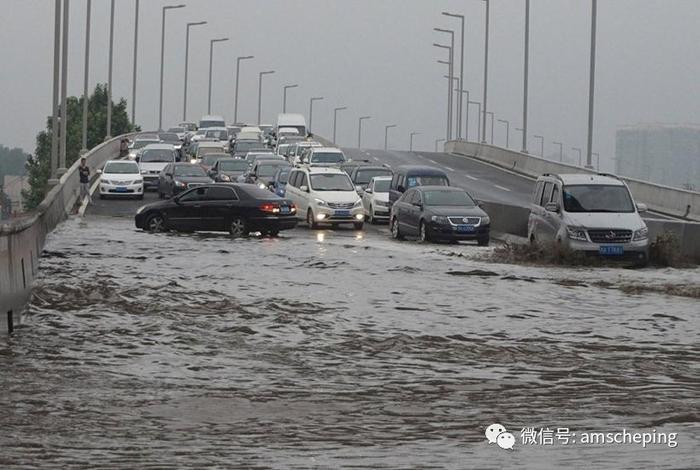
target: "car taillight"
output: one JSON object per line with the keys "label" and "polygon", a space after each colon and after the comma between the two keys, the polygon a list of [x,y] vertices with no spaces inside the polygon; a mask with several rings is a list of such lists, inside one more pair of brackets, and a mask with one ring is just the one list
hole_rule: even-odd
{"label": "car taillight", "polygon": [[275,204],[271,204],[267,203],[269,204],[264,204],[260,206],[260,210],[263,212],[269,213],[276,214],[280,212],[280,208],[279,205]]}

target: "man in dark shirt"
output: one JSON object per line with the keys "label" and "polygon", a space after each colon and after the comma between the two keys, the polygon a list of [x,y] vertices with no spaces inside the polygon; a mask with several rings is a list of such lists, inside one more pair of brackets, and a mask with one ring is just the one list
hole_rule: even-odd
{"label": "man in dark shirt", "polygon": [[87,197],[90,204],[92,202],[91,197],[89,193],[89,184],[90,170],[86,162],[86,158],[82,157],[80,165],[78,169],[80,180],[80,200],[83,201]]}

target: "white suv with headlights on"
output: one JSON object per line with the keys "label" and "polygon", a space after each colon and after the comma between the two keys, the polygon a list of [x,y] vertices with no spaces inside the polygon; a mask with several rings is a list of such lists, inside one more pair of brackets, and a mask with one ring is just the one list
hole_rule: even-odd
{"label": "white suv with headlights on", "polygon": [[546,174],[537,179],[528,224],[528,236],[531,243],[542,242],[555,242],[573,250],[614,258],[630,258],[642,264],[647,262],[649,244],[648,229],[640,214],[648,210],[644,204],[635,204],[627,185],[616,176],[604,174],[566,174],[558,175]]}
{"label": "white suv with headlights on", "polygon": [[365,217],[362,201],[347,173],[337,168],[310,167],[300,167],[292,170],[289,176],[285,196],[294,202],[297,208],[297,213],[300,218],[305,218],[310,228],[317,228],[320,223],[326,223],[335,226],[341,223],[352,223],[357,230],[362,229]]}

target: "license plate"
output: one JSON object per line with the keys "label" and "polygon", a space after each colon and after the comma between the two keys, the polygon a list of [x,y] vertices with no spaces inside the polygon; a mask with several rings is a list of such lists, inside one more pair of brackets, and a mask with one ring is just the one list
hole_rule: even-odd
{"label": "license plate", "polygon": [[347,217],[345,216],[350,216],[350,211],[346,210],[336,210],[335,213],[336,216]]}
{"label": "license plate", "polygon": [[115,191],[118,192],[127,192],[128,190],[128,188],[126,187],[116,187]]}
{"label": "license plate", "polygon": [[475,231],[475,227],[471,225],[458,225],[457,228],[457,232],[467,233],[471,233]]}
{"label": "license plate", "polygon": [[624,250],[623,246],[600,246],[599,251],[600,255],[611,256],[618,256],[623,254]]}
{"label": "license plate", "polygon": [[282,206],[280,209],[280,213],[283,214],[289,214],[290,212],[290,208],[286,206]]}

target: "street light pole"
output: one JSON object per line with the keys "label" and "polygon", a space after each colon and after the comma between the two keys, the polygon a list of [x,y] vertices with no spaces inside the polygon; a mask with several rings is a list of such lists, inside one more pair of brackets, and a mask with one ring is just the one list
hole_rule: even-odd
{"label": "street light pole", "polygon": [[505,123],[506,125],[506,148],[509,148],[509,136],[510,124],[508,120],[498,119],[498,122]]}
{"label": "street light pole", "polygon": [[559,151],[559,155],[560,157],[559,160],[561,162],[563,162],[563,143],[561,142],[554,142],[552,143],[559,146],[560,153]]}
{"label": "street light pole", "polygon": [[136,95],[137,67],[138,38],[139,8],[140,4],[140,0],[135,0],[135,11],[134,34],[133,64],[132,77],[132,102],[131,123],[135,124]]}
{"label": "street light pole", "polygon": [[541,143],[541,153],[540,155],[543,159],[544,157],[544,137],[541,135],[533,135],[533,137],[540,139]]}
{"label": "street light pole", "polygon": [[[488,78],[488,61],[489,39],[489,20],[490,0],[482,0],[486,3],[485,20],[485,45],[484,68],[484,77],[483,108],[484,113],[483,118],[484,123],[486,118],[487,104]],[[486,134],[485,125],[482,128],[482,142],[485,143],[486,141]]]}
{"label": "street light pole", "polygon": [[274,74],[276,72],[274,71],[265,71],[259,73],[259,78],[258,101],[258,117],[257,122],[259,126],[261,124],[262,110],[262,80],[264,75]]}
{"label": "street light pole", "polygon": [[[467,105],[471,104],[479,106],[478,107],[478,120],[477,137],[477,141],[478,139],[481,134],[482,136],[482,112],[481,114],[482,107],[481,102],[473,101],[469,100]],[[484,130],[484,134],[485,136],[485,132]]]}
{"label": "street light pole", "polygon": [[452,84],[456,77],[454,76],[455,36],[455,31],[441,28],[434,28],[434,31],[445,33],[450,35],[449,60],[449,70],[448,74],[450,78],[448,93],[449,130],[448,133],[449,135],[448,139],[452,140],[453,116],[454,111],[453,107],[454,99]]}
{"label": "street light pole", "polygon": [[495,116],[493,112],[488,111],[486,114],[491,116],[491,137],[490,142],[492,146],[494,142],[494,124]]}
{"label": "street light pole", "polygon": [[59,109],[58,105],[59,93],[60,49],[61,35],[61,0],[55,0],[54,47],[53,78],[52,115],[51,124],[52,133],[51,138],[51,148],[50,177],[49,184],[53,186],[57,183],[58,149],[59,145],[59,124],[58,119]]}
{"label": "street light pole", "polygon": [[229,40],[229,38],[219,38],[210,40],[209,74],[208,97],[208,114],[211,114],[212,90],[213,64],[213,47],[215,43],[225,42]]}
{"label": "street light pole", "polygon": [[205,21],[201,21],[199,22],[191,22],[187,23],[186,28],[185,60],[184,83],[183,111],[182,120],[186,121],[187,110],[188,78],[189,49],[190,28],[194,26],[204,25],[208,23]]}
{"label": "street light pole", "polygon": [[338,111],[345,110],[348,108],[344,106],[343,107],[339,107],[334,109],[333,133],[333,144],[336,144],[336,140],[337,136],[336,137],[337,123],[337,115]]}
{"label": "street light pole", "polygon": [[[460,59],[460,69],[459,90],[463,90],[464,84],[464,70],[465,48],[465,16],[446,12],[441,13],[446,16],[457,18],[461,20],[461,46],[460,50],[461,54]],[[459,94],[457,117],[457,139],[461,139],[462,135],[462,126],[463,104],[463,93]]]}
{"label": "street light pole", "polygon": [[159,110],[159,121],[158,130],[162,130],[163,100],[163,92],[164,70],[164,52],[165,30],[165,21],[166,11],[170,9],[176,9],[185,7],[184,3],[179,5],[163,6],[162,9],[162,17],[161,40],[161,52],[160,75],[160,87]]}
{"label": "street light pole", "polygon": [[409,151],[412,152],[413,150],[413,137],[420,134],[420,132],[413,132],[411,133],[410,134],[410,142]]}
{"label": "street light pole", "polygon": [[240,68],[240,64],[242,60],[246,60],[253,59],[255,56],[244,56],[242,57],[237,57],[236,76],[234,104],[234,123],[238,125],[238,106],[239,84]]}
{"label": "street light pole", "polygon": [[393,125],[386,125],[385,128],[385,137],[384,150],[387,151],[388,149],[388,135],[389,129],[394,128],[398,127],[397,126],[396,124],[391,124]]}
{"label": "street light pole", "polygon": [[524,68],[523,117],[523,132],[522,153],[528,153],[527,142],[528,114],[528,93],[529,63],[529,54],[530,8],[530,0],[526,0],[525,11],[525,24],[524,57]]}
{"label": "street light pole", "polygon": [[69,5],[69,0],[64,0],[63,5],[63,15],[61,73],[61,117],[60,128],[61,130],[60,139],[59,167],[56,174],[60,177],[66,172],[67,125],[68,116],[67,111],[67,79],[68,57]]}
{"label": "street light pole", "polygon": [[435,144],[435,152],[438,153],[439,151],[439,145],[441,142],[445,142],[445,139],[436,139]]}
{"label": "street light pole", "polygon": [[313,113],[313,104],[315,101],[319,101],[324,99],[324,97],[311,97],[310,100],[309,122],[309,133],[313,132],[312,131],[312,127]]}
{"label": "street light pole", "polygon": [[109,41],[108,64],[107,102],[106,133],[106,140],[110,138],[112,134],[111,124],[112,122],[112,89],[113,67],[113,47],[115,0],[111,0],[110,13]]}
{"label": "street light pole", "polygon": [[470,97],[470,92],[467,90],[463,90],[462,88],[461,93],[462,95],[466,94],[467,102],[467,103],[466,113],[464,113],[465,123],[466,121],[465,130],[465,140],[469,140],[469,108],[468,104]]}
{"label": "street light pole", "polygon": [[579,148],[572,147],[572,150],[576,151],[578,154],[578,165],[581,166],[582,162],[582,150]]}
{"label": "street light pole", "polygon": [[363,116],[359,118],[358,124],[358,149],[362,148],[361,147],[362,133],[362,124],[363,120],[367,120],[373,118],[370,116]]}
{"label": "street light pole", "polygon": [[87,131],[88,109],[88,93],[89,71],[90,43],[91,17],[91,0],[87,0],[86,7],[86,19],[85,42],[84,82],[83,97],[82,124],[82,145],[80,153],[81,155],[87,152]]}
{"label": "street light pole", "polygon": [[282,88],[284,88],[283,95],[283,113],[286,113],[287,103],[287,90],[292,88],[296,88],[300,85],[296,84],[293,84],[295,85],[287,85]]}
{"label": "street light pole", "polygon": [[[452,68],[451,61],[447,62],[448,68],[448,74],[450,78],[448,81],[447,109],[447,118],[446,139],[451,141],[452,114],[452,79],[451,81],[452,73],[451,74]],[[449,50],[450,57],[452,57],[452,49],[448,46],[440,44],[434,43],[433,46],[440,48]],[[440,63],[446,63],[443,61],[437,61]]]}
{"label": "street light pole", "polygon": [[590,59],[589,97],[588,129],[587,150],[587,159],[586,168],[592,168],[592,156],[593,134],[594,110],[595,73],[596,51],[597,8],[597,0],[592,0],[591,36]]}

